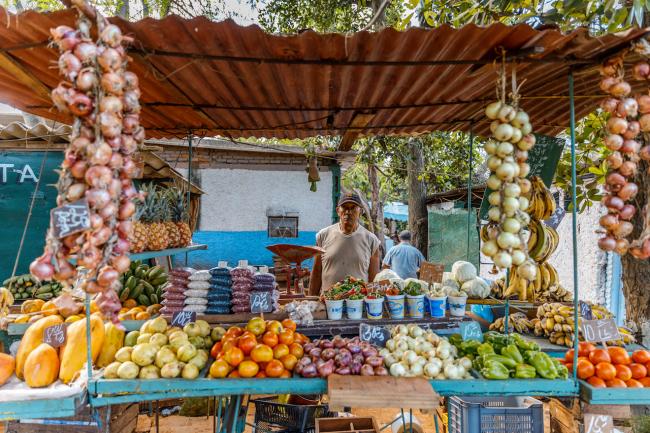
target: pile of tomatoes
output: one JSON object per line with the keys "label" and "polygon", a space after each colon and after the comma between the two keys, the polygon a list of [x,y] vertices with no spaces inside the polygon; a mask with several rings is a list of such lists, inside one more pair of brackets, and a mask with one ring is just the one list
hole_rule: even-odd
{"label": "pile of tomatoes", "polygon": [[258,316],[249,321],[245,328],[237,326],[230,327],[225,333],[220,341],[216,342],[211,349],[210,353],[215,360],[210,367],[209,376],[213,378],[288,378],[292,376],[292,371],[304,353],[303,347],[310,339],[296,331],[296,323],[289,319],[278,321],[265,321]]}
{"label": "pile of tomatoes", "polygon": [[[646,350],[637,350],[630,356],[624,348],[620,347],[598,348],[590,343],[580,342],[578,350],[577,377],[587,381],[591,386],[601,388],[607,387],[614,388],[637,388],[650,387],[650,352]],[[563,362],[571,372],[573,368],[574,348],[566,352]]]}

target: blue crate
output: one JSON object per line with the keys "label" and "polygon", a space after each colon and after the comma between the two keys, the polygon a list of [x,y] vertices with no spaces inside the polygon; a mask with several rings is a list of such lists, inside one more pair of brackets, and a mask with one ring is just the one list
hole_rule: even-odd
{"label": "blue crate", "polygon": [[500,397],[495,398],[473,397],[454,397],[449,398],[449,433],[544,433],[543,403],[531,397]]}

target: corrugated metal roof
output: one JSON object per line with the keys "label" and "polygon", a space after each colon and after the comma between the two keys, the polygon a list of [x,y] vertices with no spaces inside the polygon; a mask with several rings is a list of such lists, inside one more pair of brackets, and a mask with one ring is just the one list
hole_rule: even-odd
{"label": "corrugated metal roof", "polygon": [[[127,22],[118,18],[110,18],[137,41],[129,53],[133,59],[131,69],[140,76],[144,108],[142,122],[151,137],[184,136],[190,130],[209,135],[301,138],[317,135],[341,135],[348,131],[371,135],[410,134],[439,130],[468,130],[473,120],[475,133],[485,133],[489,127],[483,119],[482,107],[493,98],[496,74],[492,63],[500,46],[510,53],[543,46],[543,53],[531,55],[534,61],[522,61],[518,68],[519,83],[524,81],[522,107],[531,115],[536,132],[555,135],[569,124],[569,111],[567,75],[570,64],[576,68],[576,112],[579,118],[593,110],[599,99],[597,65],[603,58],[629,46],[629,42],[645,34],[648,29],[634,29],[623,33],[592,38],[584,28],[565,35],[555,30],[536,30],[527,25],[507,26],[497,23],[486,27],[470,25],[457,29],[447,26],[398,32],[389,28],[376,33],[362,32],[348,35],[307,32],[294,36],[278,36],[265,33],[257,26],[240,27],[232,21],[211,22],[205,18],[185,19],[173,16],[161,20],[147,19],[137,22]],[[25,111],[49,118],[58,118],[45,93],[60,81],[54,66],[56,52],[47,46],[49,28],[61,24],[74,25],[75,13],[69,10],[45,14],[26,12],[17,16],[2,10],[0,18],[0,100]],[[16,73],[16,63],[24,73]]]}

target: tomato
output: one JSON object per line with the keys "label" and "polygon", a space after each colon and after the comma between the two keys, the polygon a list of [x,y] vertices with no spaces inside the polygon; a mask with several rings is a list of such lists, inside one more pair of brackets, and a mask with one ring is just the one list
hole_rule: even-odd
{"label": "tomato", "polygon": [[596,348],[592,343],[584,342],[580,342],[578,346],[578,355],[588,357],[589,353],[596,349]]}
{"label": "tomato", "polygon": [[255,378],[264,378],[268,377],[266,373],[265,372],[260,370],[255,376]]}
{"label": "tomato", "polygon": [[[565,365],[569,372],[569,374],[572,374],[573,372],[573,363],[565,363]],[[590,361],[585,361],[588,362]]]}
{"label": "tomato", "polygon": [[280,322],[276,320],[272,320],[272,321],[267,322],[266,328],[267,332],[271,332],[277,335],[283,330],[283,326]]}
{"label": "tomato", "polygon": [[231,336],[236,337],[240,336],[243,332],[243,330],[242,328],[237,326],[232,326],[234,327],[230,327],[226,332],[225,336]]}
{"label": "tomato", "polygon": [[264,344],[257,344],[251,353],[251,359],[256,362],[270,362],[273,358],[273,350],[268,346]]}
{"label": "tomato", "polygon": [[209,373],[211,377],[216,378],[225,378],[229,374],[232,369],[228,363],[224,360],[218,360],[213,362],[210,368]]}
{"label": "tomato", "polygon": [[607,387],[612,388],[627,388],[627,386],[625,382],[618,378],[616,378],[606,381],[606,383]]}
{"label": "tomato", "polygon": [[606,383],[600,378],[596,376],[593,376],[586,381],[592,386],[598,388],[604,388],[606,387]]}
{"label": "tomato", "polygon": [[585,380],[595,375],[595,367],[591,362],[582,360],[577,363],[577,374],[578,378]]}
{"label": "tomato", "polygon": [[243,353],[247,355],[250,354],[257,344],[257,339],[253,336],[247,336],[245,337],[241,337],[239,341],[238,346],[243,352]]}
{"label": "tomato", "polygon": [[288,345],[292,344],[294,341],[294,333],[292,330],[286,329],[279,334],[279,339],[280,343]]}
{"label": "tomato", "polygon": [[642,364],[633,363],[628,366],[631,370],[632,374],[632,378],[638,380],[642,378],[646,377],[648,372],[646,367]]}
{"label": "tomato", "polygon": [[647,350],[640,349],[635,351],[634,351],[632,355],[632,359],[635,363],[644,364],[650,362],[650,352]]}
{"label": "tomato", "polygon": [[258,364],[252,361],[243,361],[238,367],[238,372],[240,377],[245,378],[250,378],[255,376],[259,372],[259,368]]}
{"label": "tomato", "polygon": [[247,330],[258,336],[262,335],[266,330],[266,324],[264,320],[260,317],[255,317],[251,319],[250,319],[246,327]]}
{"label": "tomato", "polygon": [[601,362],[595,365],[596,371],[596,375],[600,378],[606,381],[616,378],[617,371],[615,367],[611,363],[605,362]]}
{"label": "tomato", "polygon": [[626,365],[631,363],[631,360],[627,352],[624,348],[620,347],[609,347],[608,352],[611,358],[611,362],[614,364],[619,364]]}
{"label": "tomato", "polygon": [[231,374],[228,374],[227,378],[239,378],[241,377],[238,371],[239,370],[234,370],[229,373]]}
{"label": "tomato", "polygon": [[634,379],[630,379],[625,382],[627,387],[630,388],[642,388],[644,387],[642,383],[639,381]]}
{"label": "tomato", "polygon": [[275,346],[274,351],[274,357],[275,359],[279,359],[286,355],[290,353],[290,351],[289,347],[285,344],[282,344],[282,343]]}
{"label": "tomato", "polygon": [[281,378],[290,378],[292,377],[292,373],[290,371],[286,370],[285,369],[280,377]]}
{"label": "tomato", "polygon": [[588,356],[589,360],[592,364],[596,365],[599,363],[611,363],[611,359],[609,353],[604,349],[596,349],[592,351],[591,351]]}
{"label": "tomato", "polygon": [[302,345],[309,343],[309,338],[303,334],[295,332],[294,335],[294,341]]}
{"label": "tomato", "polygon": [[237,367],[244,359],[244,354],[242,350],[236,347],[234,347],[224,353],[224,360],[233,367]]}
{"label": "tomato", "polygon": [[292,343],[289,347],[290,353],[293,355],[298,359],[302,358],[304,354],[304,352],[303,348],[300,344],[296,343]]}
{"label": "tomato", "polygon": [[628,366],[620,364],[616,364],[618,365],[615,365],[616,371],[616,377],[624,381],[630,380],[632,377],[632,372],[630,368]]}
{"label": "tomato", "polygon": [[287,319],[282,320],[282,325],[285,329],[289,329],[293,331],[296,331],[297,327],[297,323],[292,320],[287,318]]}
{"label": "tomato", "polygon": [[272,348],[276,346],[277,345],[279,340],[278,335],[270,331],[265,332],[265,333],[262,338],[262,342],[268,346]]}
{"label": "tomato", "polygon": [[645,366],[648,372],[647,376],[650,377],[650,362],[649,362],[645,364]]}
{"label": "tomato", "polygon": [[279,360],[283,363],[285,369],[291,371],[293,370],[298,361],[298,360],[293,354],[289,354],[284,356]]}
{"label": "tomato", "polygon": [[646,377],[639,380],[639,382],[641,382],[644,387],[650,387],[650,377]]}
{"label": "tomato", "polygon": [[222,343],[219,341],[212,346],[212,347],[210,351],[210,354],[212,358],[217,359],[219,354],[219,352],[221,352],[222,347]]}
{"label": "tomato", "polygon": [[573,363],[574,355],[574,349],[570,349],[565,353],[564,360],[567,362]]}
{"label": "tomato", "polygon": [[272,378],[280,377],[284,370],[284,366],[283,363],[276,359],[274,359],[268,363],[265,369],[266,375],[269,377],[274,377]]}
{"label": "tomato", "polygon": [[222,344],[222,352],[225,352],[229,350],[234,347],[237,347],[237,343],[236,339],[232,338],[225,338],[221,340]]}

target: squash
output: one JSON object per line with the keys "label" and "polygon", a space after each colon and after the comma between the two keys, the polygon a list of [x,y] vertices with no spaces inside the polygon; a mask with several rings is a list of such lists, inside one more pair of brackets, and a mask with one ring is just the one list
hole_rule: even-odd
{"label": "squash", "polygon": [[45,329],[51,326],[62,323],[62,319],[56,315],[51,316],[42,317],[28,327],[19,345],[16,357],[16,376],[20,379],[24,379],[23,372],[26,359],[31,352],[43,342],[43,335]]}
{"label": "squash", "polygon": [[24,368],[24,376],[26,384],[33,388],[45,387],[50,385],[57,380],[59,369],[59,358],[56,349],[47,344],[42,343],[30,353],[26,360]]}
{"label": "squash", "polygon": [[21,313],[26,314],[33,313],[41,311],[42,306],[45,304],[45,301],[40,299],[35,299],[31,300],[28,300],[24,302],[21,306]]}
{"label": "squash", "polygon": [[0,353],[0,386],[7,382],[8,379],[13,375],[15,368],[15,362],[14,358],[10,355],[4,353]]}
{"label": "squash", "polygon": [[72,323],[86,318],[79,314],[76,315],[73,315],[69,316],[65,319],[64,323]]}
{"label": "squash", "polygon": [[[85,367],[87,359],[86,320],[80,320],[70,324],[67,329],[67,339],[65,344],[61,347],[60,354],[60,367],[59,378],[65,383],[72,381],[80,370]],[[100,314],[96,313],[90,316],[91,344],[91,355],[93,363],[97,358],[103,345],[105,333],[104,325]]]}
{"label": "squash", "polygon": [[41,310],[40,309],[42,315],[47,316],[56,315],[58,314],[58,310],[56,306],[53,301],[47,301],[42,305]]}
{"label": "squash", "polygon": [[124,330],[120,329],[112,323],[108,322],[104,326],[105,333],[104,340],[97,362],[97,367],[105,367],[115,361],[115,355],[118,350],[123,347],[125,332]]}

